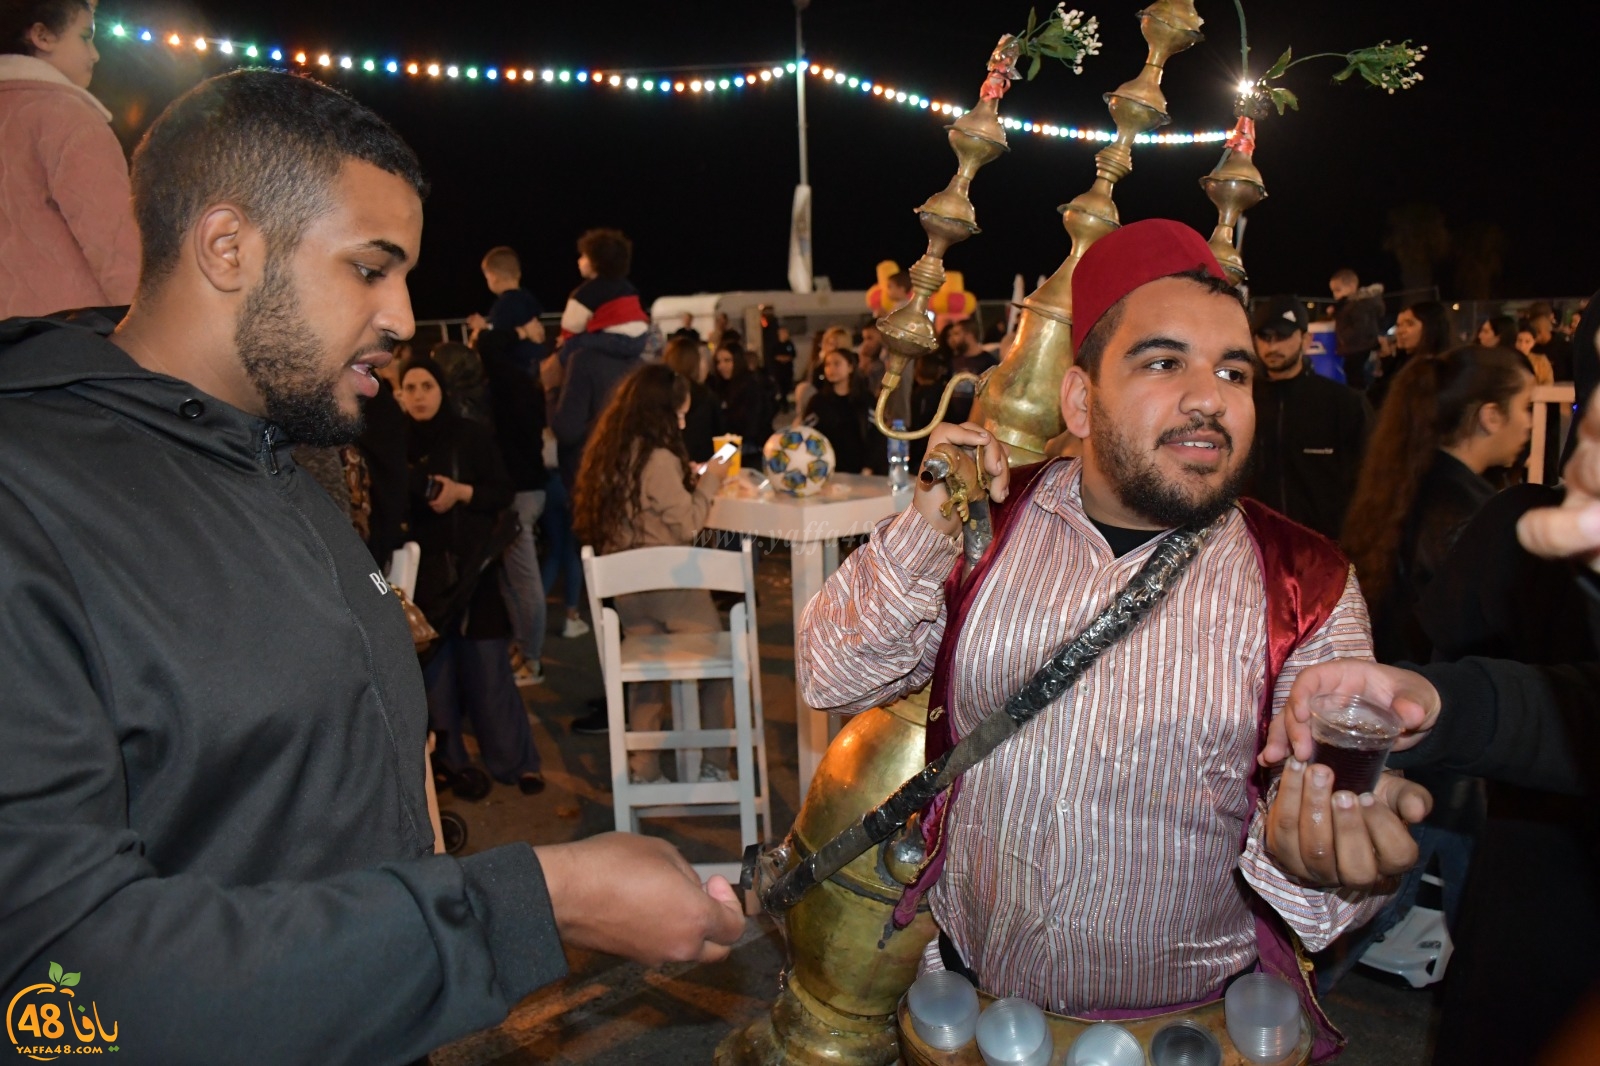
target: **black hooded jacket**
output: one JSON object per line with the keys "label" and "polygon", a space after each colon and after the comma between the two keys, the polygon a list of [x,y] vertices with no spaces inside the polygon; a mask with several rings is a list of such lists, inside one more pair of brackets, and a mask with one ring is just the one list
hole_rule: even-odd
{"label": "black hooded jacket", "polygon": [[137,364],[92,328],[16,320],[0,324],[0,983],[4,996],[47,978],[52,962],[82,976],[76,995],[118,1026],[122,1063],[402,1063],[501,1019],[520,998],[566,970],[536,855],[520,844],[460,859],[434,855],[424,794],[425,701],[418,666],[401,608],[345,517],[292,460],[278,427]]}

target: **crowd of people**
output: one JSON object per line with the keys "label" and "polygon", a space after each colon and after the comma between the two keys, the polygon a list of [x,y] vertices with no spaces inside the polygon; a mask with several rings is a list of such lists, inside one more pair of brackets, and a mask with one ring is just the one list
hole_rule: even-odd
{"label": "crowd of people", "polygon": [[[491,247],[478,265],[490,298],[461,338],[418,351],[405,277],[419,250],[426,182],[412,150],[375,114],[311,79],[247,70],[204,81],[155,120],[128,167],[92,95],[94,5],[86,0],[0,0],[0,133],[12,202],[0,203],[0,584],[10,770],[0,785],[0,971],[8,982],[67,956],[167,1045],[131,1051],[140,1061],[201,1061],[244,1038],[272,1061],[405,1061],[499,1019],[524,995],[564,973],[563,943],[654,961],[721,958],[744,928],[741,904],[721,878],[702,883],[671,846],[631,835],[435,856],[425,782],[481,798],[492,779],[534,795],[546,787],[521,689],[545,681],[545,640],[586,636],[580,552],[697,543],[728,470],[715,439],[735,434],[751,467],[776,425],[812,424],[833,443],[838,471],[883,474],[889,452],[872,413],[886,371],[878,329],[839,325],[796,339],[769,313],[749,343],[726,319],[661,336],[630,279],[634,245],[617,229],[591,229],[577,238],[576,287],[548,326],[514,248]],[[812,601],[796,641],[796,676],[810,706],[853,712],[933,685],[932,747],[971,731],[1110,601],[1175,528],[1211,531],[1154,616],[929,814],[928,897],[940,928],[925,964],[964,972],[986,990],[1088,1017],[1200,1003],[1255,965],[1300,982],[1320,1053],[1338,1049],[1293,950],[1327,951],[1323,986],[1401,917],[1433,862],[1460,940],[1439,1054],[1517,1049],[1473,997],[1485,993],[1546,1037],[1581,1007],[1600,924],[1593,874],[1600,449],[1598,310],[1566,319],[1542,302],[1459,330],[1442,302],[1410,302],[1389,321],[1378,289],[1339,269],[1330,310],[1344,383],[1312,372],[1306,303],[1285,295],[1245,308],[1199,234],[1170,221],[1128,224],[1090,247],[1073,281],[1075,362],[1060,393],[1069,454],[1012,471],[1000,442],[971,420],[975,377],[997,365],[1004,338],[955,319],[911,372],[912,424],[932,422],[953,378],[958,384],[929,442],[973,447],[993,476],[996,546],[966,573],[938,485],[879,527]],[[1393,705],[1408,726],[1393,761],[1414,771],[1357,798],[1312,763],[1303,705],[1314,691],[1369,693]],[[625,636],[721,628],[712,596],[687,590],[617,597]],[[1580,406],[1568,439],[1550,432],[1545,468],[1527,469],[1536,386],[1573,381]],[[414,626],[395,602],[384,574],[405,542],[420,545]],[[628,728],[655,730],[666,712],[662,685],[629,692]],[[165,992],[181,981],[217,999],[203,1021]],[[710,726],[732,720],[728,683],[704,684]],[[1518,891],[1528,898],[1525,937],[1495,935]],[[657,754],[634,752],[627,772],[638,783],[663,777]],[[727,780],[728,751],[710,751],[701,779]],[[603,706],[570,723],[580,733],[609,728]],[[885,285],[891,303],[911,297],[904,274]]]}

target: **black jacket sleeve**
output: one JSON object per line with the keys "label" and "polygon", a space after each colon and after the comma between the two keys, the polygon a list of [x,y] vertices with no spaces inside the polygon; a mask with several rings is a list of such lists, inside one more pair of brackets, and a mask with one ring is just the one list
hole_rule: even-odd
{"label": "black jacket sleeve", "polygon": [[466,506],[472,511],[496,513],[510,506],[514,496],[513,484],[497,446],[488,432],[479,425],[464,420],[459,424],[462,430],[458,446],[461,450],[462,481],[473,486],[473,498]]}
{"label": "black jacket sleeve", "polygon": [[[130,799],[121,750],[149,739],[118,734],[111,664],[116,652],[97,631],[47,533],[14,495],[0,486],[0,728],[5,754],[0,777],[0,976],[7,993],[47,979],[50,962],[82,975],[76,1002],[94,1005],[107,1031],[116,1024],[119,1062],[171,1066],[220,1062],[396,1064],[412,1061],[439,1045],[500,1021],[519,999],[566,970],[536,854],[524,844],[497,848],[459,861],[446,855],[401,860],[318,879],[235,885],[152,864]],[[183,797],[133,797],[145,812]],[[242,765],[215,770],[245,779],[260,768]]]}
{"label": "black jacket sleeve", "polygon": [[1414,749],[1393,754],[1388,763],[1397,769],[1435,767],[1534,789],[1570,795],[1589,795],[1600,783],[1600,663],[1563,666],[1532,666],[1508,661],[1468,657],[1458,662],[1412,667],[1434,684],[1442,699],[1437,727]]}

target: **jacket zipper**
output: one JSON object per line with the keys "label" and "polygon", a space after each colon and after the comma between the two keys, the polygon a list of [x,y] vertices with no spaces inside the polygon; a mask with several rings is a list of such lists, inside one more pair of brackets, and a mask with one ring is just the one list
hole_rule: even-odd
{"label": "jacket zipper", "polygon": [[270,474],[276,476],[281,472],[275,456],[272,427],[269,423],[263,430],[263,446],[266,464]]}

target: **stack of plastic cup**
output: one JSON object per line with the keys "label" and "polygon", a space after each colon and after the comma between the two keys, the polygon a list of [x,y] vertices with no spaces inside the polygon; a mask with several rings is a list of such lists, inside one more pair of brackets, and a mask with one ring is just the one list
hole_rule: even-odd
{"label": "stack of plastic cup", "polygon": [[979,1016],[979,1002],[975,989],[965,977],[951,971],[938,970],[925,973],[914,982],[906,997],[914,1031],[927,1045],[940,1050],[950,1051],[962,1048],[973,1039]]}
{"label": "stack of plastic cup", "polygon": [[1194,1023],[1183,1020],[1167,1024],[1155,1034],[1151,1041],[1150,1054],[1152,1066],[1221,1066],[1222,1054],[1220,1045],[1210,1032]]}
{"label": "stack of plastic cup", "polygon": [[1238,979],[1229,988],[1225,997],[1226,1026],[1230,1037],[1241,1054],[1252,1062],[1269,1063],[1280,1061],[1296,1049],[1301,1036],[1301,1010],[1299,998],[1292,986],[1281,978],[1265,973],[1252,973]]}
{"label": "stack of plastic cup", "polygon": [[1098,1023],[1087,1028],[1075,1039],[1068,1053],[1067,1066],[1144,1066],[1144,1052],[1137,1039],[1124,1027],[1110,1023]]}
{"label": "stack of plastic cup", "polygon": [[979,1051],[987,1066],[1046,1066],[1053,1053],[1053,1042],[1047,1021],[1042,1010],[1030,1001],[1019,998],[1008,998],[997,1001],[984,1010],[977,1023],[976,1034]]}

